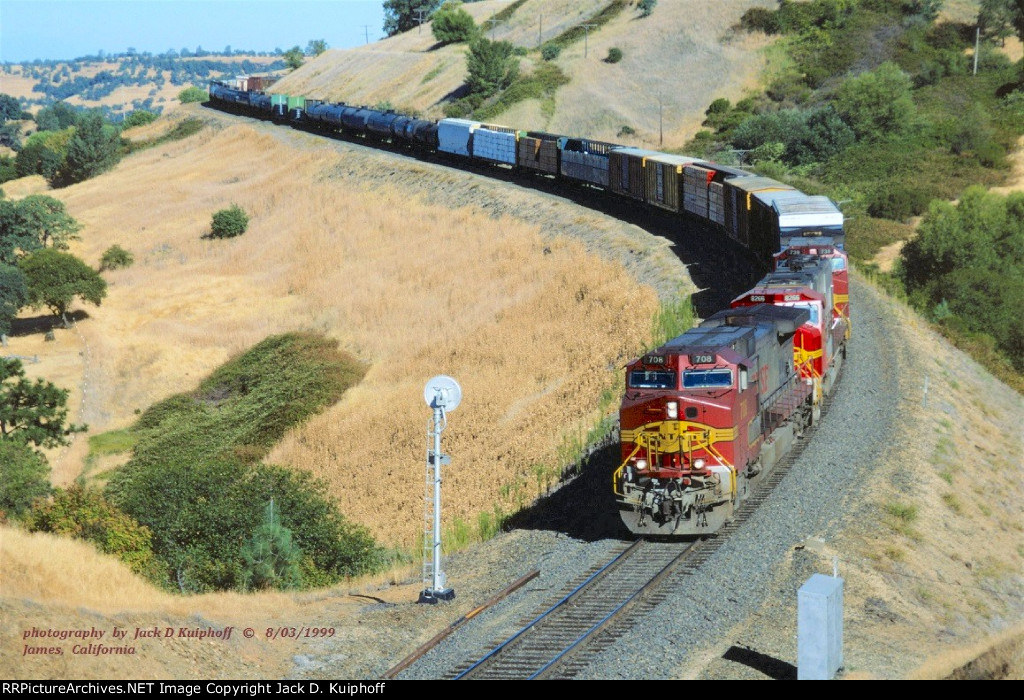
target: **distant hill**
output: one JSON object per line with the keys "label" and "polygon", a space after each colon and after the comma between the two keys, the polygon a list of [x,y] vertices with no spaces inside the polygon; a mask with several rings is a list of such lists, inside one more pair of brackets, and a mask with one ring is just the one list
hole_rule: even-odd
{"label": "distant hill", "polygon": [[0,68],[0,91],[18,98],[24,108],[31,112],[57,101],[64,101],[75,106],[104,109],[113,119],[137,109],[159,112],[177,104],[177,95],[182,89],[194,85],[204,87],[211,78],[229,77],[254,72],[264,73],[284,69],[284,64],[279,56],[199,53],[203,55],[181,55],[176,52],[162,54],[136,53],[113,56],[95,56],[63,61],[38,61],[21,64],[3,64]]}

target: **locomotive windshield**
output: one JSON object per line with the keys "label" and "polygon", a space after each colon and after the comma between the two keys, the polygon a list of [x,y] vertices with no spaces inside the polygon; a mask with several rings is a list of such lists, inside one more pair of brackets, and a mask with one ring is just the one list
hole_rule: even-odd
{"label": "locomotive windshield", "polygon": [[675,389],[677,386],[677,377],[675,371],[670,371],[660,370],[656,371],[648,370],[633,370],[629,376],[629,384],[630,388],[648,389]]}
{"label": "locomotive windshield", "polygon": [[715,369],[711,370],[684,370],[683,377],[683,389],[698,388],[709,388],[730,387],[732,384],[732,371],[729,369]]}
{"label": "locomotive windshield", "polygon": [[819,322],[819,309],[818,305],[813,303],[803,302],[804,303],[785,304],[788,306],[792,306],[796,308],[806,309],[809,313],[810,317],[806,324],[817,326]]}

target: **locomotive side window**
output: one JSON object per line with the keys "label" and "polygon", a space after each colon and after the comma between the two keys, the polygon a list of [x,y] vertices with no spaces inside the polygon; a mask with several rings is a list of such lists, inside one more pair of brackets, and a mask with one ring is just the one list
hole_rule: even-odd
{"label": "locomotive side window", "polygon": [[629,376],[629,384],[630,388],[648,389],[675,389],[677,385],[676,371],[665,371],[633,370]]}
{"label": "locomotive side window", "polygon": [[732,386],[733,380],[732,371],[729,369],[716,369],[712,370],[685,370],[683,374],[683,389],[696,388],[711,388],[728,387]]}
{"label": "locomotive side window", "polygon": [[806,302],[785,304],[785,306],[790,306],[796,308],[806,309],[809,313],[811,318],[805,324],[817,326],[819,322],[819,309],[818,304]]}
{"label": "locomotive side window", "polygon": [[831,266],[833,271],[840,271],[846,269],[846,262],[844,258],[836,256],[838,257],[831,258]]}

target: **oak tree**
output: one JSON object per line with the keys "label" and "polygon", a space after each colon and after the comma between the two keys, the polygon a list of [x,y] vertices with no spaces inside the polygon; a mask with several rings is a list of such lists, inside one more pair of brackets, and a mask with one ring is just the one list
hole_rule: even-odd
{"label": "oak tree", "polygon": [[66,313],[69,306],[76,297],[98,306],[106,294],[106,283],[98,272],[73,255],[47,248],[36,251],[20,260],[17,265],[25,275],[29,294],[29,304],[35,307],[47,306],[53,314],[61,317],[66,328],[69,324]]}
{"label": "oak tree", "polygon": [[85,430],[84,426],[66,424],[68,411],[67,404],[68,392],[41,378],[31,381],[25,377],[22,363],[16,359],[0,358],[0,440],[13,440],[26,444],[30,443],[43,449],[69,444],[68,434]]}

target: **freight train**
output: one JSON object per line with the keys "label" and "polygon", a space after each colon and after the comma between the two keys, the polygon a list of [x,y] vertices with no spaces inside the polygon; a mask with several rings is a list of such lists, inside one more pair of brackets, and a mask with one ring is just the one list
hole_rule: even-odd
{"label": "freight train", "polygon": [[210,103],[218,107],[319,132],[341,134],[408,147],[456,161],[492,164],[596,189],[680,216],[712,224],[772,269],[756,286],[695,328],[628,364],[620,415],[621,464],[613,474],[613,488],[623,522],[633,533],[678,536],[709,534],[720,528],[809,425],[819,418],[822,402],[835,383],[850,335],[848,276],[843,213],[827,196],[809,196],[781,182],[710,161],[571,136],[524,130],[466,119],[427,120],[379,109],[267,92],[259,79],[210,83]]}

